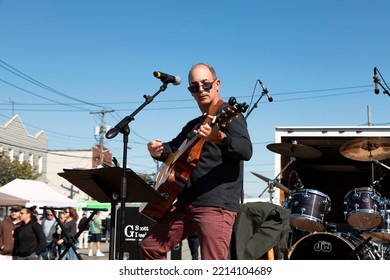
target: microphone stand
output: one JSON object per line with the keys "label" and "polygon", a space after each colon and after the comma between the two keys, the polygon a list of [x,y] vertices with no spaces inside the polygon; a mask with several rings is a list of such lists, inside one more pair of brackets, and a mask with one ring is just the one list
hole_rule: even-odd
{"label": "microphone stand", "polygon": [[[390,95],[390,94],[388,90],[382,85],[381,80],[374,76],[374,83],[375,83],[379,84],[382,89],[383,89],[383,93],[388,95],[389,97]],[[375,91],[376,94],[379,94],[379,88],[377,92]],[[387,86],[386,82],[385,83]]]}
{"label": "microphone stand", "polygon": [[160,93],[166,90],[168,83],[163,82],[163,84],[157,92],[153,96],[145,95],[143,96],[145,100],[143,104],[136,109],[133,113],[127,116],[123,119],[114,127],[109,130],[106,134],[106,139],[111,139],[117,136],[118,132],[123,134],[123,153],[122,176],[120,194],[120,206],[121,204],[120,218],[119,255],[119,259],[123,261],[124,249],[124,244],[121,237],[124,231],[125,225],[125,206],[127,198],[127,178],[126,174],[127,164],[127,154],[128,136],[130,133],[129,123],[134,120],[135,115],[139,113],[144,107],[153,101],[156,96]]}
{"label": "microphone stand", "polygon": [[[262,93],[258,99],[250,109],[247,113],[245,117],[243,118],[246,120],[254,109],[258,107],[258,103],[259,103],[263,96],[267,94],[266,89],[265,91],[264,87]],[[273,189],[271,184],[269,184],[269,190],[271,198],[270,199],[272,203],[272,195]],[[243,204],[244,198],[244,192],[242,188],[241,197],[241,201]],[[261,83],[260,80],[257,80],[255,84],[254,90],[253,93],[253,95],[256,89],[257,82]],[[261,193],[259,197],[263,194],[268,187],[267,185],[267,188]]]}
{"label": "microphone stand", "polygon": [[248,112],[245,117],[245,121],[246,120],[254,109],[258,107],[258,104],[260,100],[261,100],[264,95],[266,95],[266,93],[263,89],[262,93],[258,99],[251,108]]}
{"label": "microphone stand", "polygon": [[383,89],[383,93],[388,95],[389,97],[390,95],[390,94],[388,90],[384,87],[383,86],[379,81],[378,83],[381,87]]}

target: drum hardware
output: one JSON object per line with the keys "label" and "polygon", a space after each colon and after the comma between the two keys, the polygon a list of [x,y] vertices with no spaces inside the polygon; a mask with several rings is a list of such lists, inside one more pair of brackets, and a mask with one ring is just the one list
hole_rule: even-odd
{"label": "drum hardware", "polygon": [[[380,244],[374,244],[371,246],[374,254],[375,254],[378,260],[388,260],[389,258],[388,246],[382,243],[378,243]],[[378,249],[375,248],[376,245]]]}
{"label": "drum hardware", "polygon": [[260,198],[268,188],[270,196],[270,202],[273,203],[273,199],[274,187],[276,187],[282,190],[288,194],[290,193],[290,190],[281,184],[279,182],[279,178],[288,167],[298,158],[312,158],[321,156],[321,152],[316,149],[303,145],[299,144],[295,140],[291,143],[278,143],[268,144],[267,147],[270,151],[281,154],[289,156],[289,161],[286,165],[273,180],[268,179],[268,178],[253,172],[251,173],[268,183],[268,186],[264,190],[259,196]]}
{"label": "drum hardware", "polygon": [[373,248],[373,251],[376,256],[378,260],[389,260],[390,258],[389,250],[389,246],[387,244],[379,243],[373,243],[371,247]]}
{"label": "drum hardware", "polygon": [[282,190],[288,194],[290,193],[290,190],[282,184],[277,180],[272,180],[258,173],[251,171],[252,174],[266,182],[270,185],[274,186]]}
{"label": "drum hardware", "polygon": [[361,253],[361,252],[369,242],[371,239],[371,237],[369,237],[366,239],[352,251],[351,252],[349,255],[346,259],[346,260],[350,260],[354,258],[353,257]]}
{"label": "drum hardware", "polygon": [[281,189],[287,193],[289,194],[290,193],[289,189],[284,186],[280,183],[279,184],[279,179],[278,179],[282,173],[286,170],[289,165],[290,165],[296,160],[295,157],[290,157],[290,159],[288,163],[282,170],[273,180],[271,180],[266,177],[256,173],[252,172],[254,175],[262,179],[268,183],[268,185],[259,196],[260,197],[264,194],[267,189],[270,195],[270,203],[273,203],[273,198],[274,188],[275,186]]}

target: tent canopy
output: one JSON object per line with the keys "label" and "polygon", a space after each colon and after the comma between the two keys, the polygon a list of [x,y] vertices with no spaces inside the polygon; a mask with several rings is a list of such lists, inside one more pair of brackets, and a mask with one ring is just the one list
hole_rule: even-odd
{"label": "tent canopy", "polygon": [[21,179],[15,179],[7,184],[0,188],[0,193],[4,193],[28,200],[25,206],[32,206],[36,205],[41,207],[45,206],[50,207],[77,207],[77,201],[70,199],[63,195],[57,192],[44,182],[31,180]]}
{"label": "tent canopy", "polygon": [[1,193],[0,191],[0,206],[7,206],[20,205],[24,206],[28,200],[11,195],[5,193]]}

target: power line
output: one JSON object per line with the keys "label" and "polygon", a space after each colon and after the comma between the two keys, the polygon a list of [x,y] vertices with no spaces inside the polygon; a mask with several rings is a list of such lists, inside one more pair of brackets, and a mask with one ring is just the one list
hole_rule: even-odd
{"label": "power line", "polygon": [[55,100],[48,98],[45,97],[28,90],[25,89],[13,84],[6,81],[2,79],[0,79],[0,81],[11,86],[16,88],[20,90],[35,96],[39,98],[41,98],[58,104],[71,107],[82,110],[87,111],[89,110],[82,108],[74,106],[69,105],[65,103],[59,102]]}
{"label": "power line", "polygon": [[0,62],[6,65],[7,67],[0,65],[2,68],[14,74],[19,77],[36,85],[51,92],[66,98],[83,103],[83,104],[97,107],[101,107],[101,106],[78,99],[66,94],[61,92],[46,85],[27,75],[4,61],[0,59]]}
{"label": "power line", "polygon": [[[303,97],[290,98],[281,100],[274,100],[275,103],[282,102],[302,100],[309,99],[315,99],[331,97],[340,96],[344,96],[348,95],[359,94],[367,92],[365,89],[361,91],[348,92],[329,94],[323,95],[319,95]],[[149,111],[173,110],[182,110],[193,109],[197,108],[195,104],[194,106],[186,106],[188,107],[180,106],[171,107],[149,108],[144,108],[144,110]],[[42,109],[18,109],[21,111],[31,111],[54,112],[73,112],[76,110],[64,110],[50,109],[46,110]],[[308,91],[273,94],[274,95],[278,95],[282,96],[285,95],[302,93],[317,92],[323,92],[328,90],[314,90],[312,91]],[[111,105],[124,105],[129,102],[119,102],[117,103],[111,103]],[[37,106],[37,104],[24,104],[18,103],[19,105],[30,106]],[[123,111],[128,111],[128,108],[124,109],[120,109],[116,108],[115,110],[116,112]],[[170,100],[169,103],[175,103],[180,102],[177,100]],[[249,96],[237,96],[238,99],[242,98],[246,98]],[[181,102],[192,101],[194,100],[180,100]],[[329,89],[330,92],[333,89]],[[49,103],[44,105],[50,105]]]}

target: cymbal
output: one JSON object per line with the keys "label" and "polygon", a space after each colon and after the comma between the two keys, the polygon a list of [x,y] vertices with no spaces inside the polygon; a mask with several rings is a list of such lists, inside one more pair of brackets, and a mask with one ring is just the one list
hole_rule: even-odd
{"label": "cymbal", "polygon": [[390,235],[389,233],[379,232],[369,232],[367,233],[363,233],[359,235],[365,239],[366,239],[369,237],[371,237],[371,241],[372,241],[376,243],[390,243]]}
{"label": "cymbal", "polygon": [[[290,190],[282,184],[276,181],[274,181],[275,186],[280,189],[282,190],[288,194],[290,194]],[[264,181],[268,183],[272,180],[262,175],[255,172],[251,171],[251,173]]]}
{"label": "cymbal", "polygon": [[390,138],[375,137],[373,138],[364,138],[354,139],[347,142],[343,144],[340,148],[340,153],[345,157],[353,160],[364,161],[371,161],[371,157],[377,160],[382,160],[390,158]]}
{"label": "cymbal", "polygon": [[267,148],[273,152],[288,156],[293,156],[299,158],[313,158],[320,157],[322,153],[318,150],[314,148],[300,144],[288,143],[272,143],[274,144],[269,144],[268,143]]}

